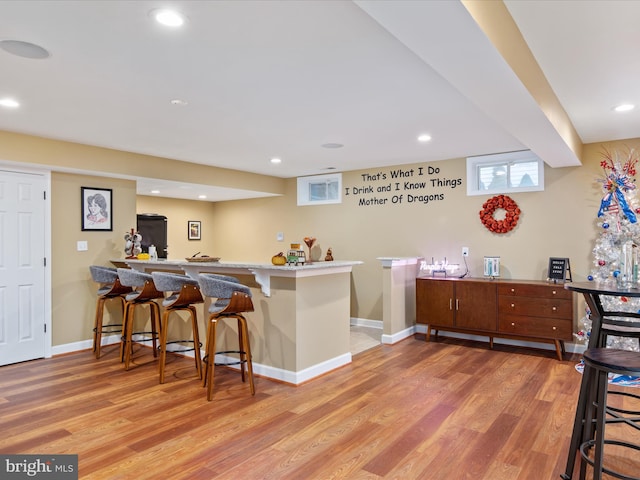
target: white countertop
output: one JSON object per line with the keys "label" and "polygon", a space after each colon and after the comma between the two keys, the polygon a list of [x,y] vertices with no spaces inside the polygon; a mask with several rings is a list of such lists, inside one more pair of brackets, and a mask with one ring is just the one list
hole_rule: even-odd
{"label": "white countertop", "polygon": [[310,262],[300,265],[274,265],[270,263],[256,263],[231,261],[205,262],[190,262],[186,260],[178,260],[166,259],[150,260],[128,259],[117,259],[116,262],[122,262],[133,265],[138,264],[158,266],[160,267],[169,265],[178,267],[189,266],[187,267],[200,266],[209,268],[252,269],[283,271],[294,271],[315,270],[329,268],[337,268],[362,264],[362,261],[332,261],[326,262],[324,261]]}

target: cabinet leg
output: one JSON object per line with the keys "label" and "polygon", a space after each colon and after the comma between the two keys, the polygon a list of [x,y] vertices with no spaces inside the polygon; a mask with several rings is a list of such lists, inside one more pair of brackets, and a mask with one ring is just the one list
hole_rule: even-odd
{"label": "cabinet leg", "polygon": [[563,359],[563,354],[565,350],[564,346],[564,342],[556,339],[554,342],[556,349],[556,353],[559,360],[562,361]]}
{"label": "cabinet leg", "polygon": [[490,349],[493,349],[494,345],[493,337],[489,337]]}
{"label": "cabinet leg", "polygon": [[426,342],[430,342],[431,330],[431,328],[429,324],[427,324],[426,327],[426,335],[425,340]]}

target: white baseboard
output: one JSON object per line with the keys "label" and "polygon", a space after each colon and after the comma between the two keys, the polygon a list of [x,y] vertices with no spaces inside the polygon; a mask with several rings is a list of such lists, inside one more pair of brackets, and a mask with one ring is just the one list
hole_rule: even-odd
{"label": "white baseboard", "polygon": [[379,320],[373,320],[354,317],[351,317],[350,322],[350,326],[360,326],[374,328],[383,329],[383,321]]}
{"label": "white baseboard", "polygon": [[381,338],[381,343],[386,344],[392,345],[411,336],[413,336],[415,332],[415,327],[411,327],[396,333],[392,335],[387,335],[383,334]]}
{"label": "white baseboard", "polygon": [[[296,372],[277,368],[260,364],[255,362],[252,363],[253,370],[256,375],[277,380],[294,385],[298,385],[314,378],[351,363],[352,359],[351,353],[347,353]],[[92,339],[83,341],[60,345],[56,346],[52,348],[52,355],[58,355],[91,349],[93,344]],[[112,345],[120,343],[120,337],[116,335],[111,335],[102,337],[102,346]],[[215,357],[217,362],[232,362],[237,359],[227,356],[220,355]],[[182,355],[193,358],[194,352],[185,352],[180,354]],[[229,365],[229,368],[239,369],[239,365]],[[204,358],[204,352],[202,352],[202,358]]]}

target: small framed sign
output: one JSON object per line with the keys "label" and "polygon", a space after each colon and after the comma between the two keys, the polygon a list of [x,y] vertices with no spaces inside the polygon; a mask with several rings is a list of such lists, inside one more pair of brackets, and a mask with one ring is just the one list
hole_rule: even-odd
{"label": "small framed sign", "polygon": [[569,281],[572,281],[571,274],[569,258],[549,257],[548,280],[554,283]]}

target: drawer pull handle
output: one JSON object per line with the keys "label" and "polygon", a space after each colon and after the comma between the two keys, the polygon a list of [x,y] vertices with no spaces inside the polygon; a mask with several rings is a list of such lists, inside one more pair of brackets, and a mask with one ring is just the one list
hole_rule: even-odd
{"label": "drawer pull handle", "polygon": [[554,306],[553,308],[552,306],[552,310],[555,312],[557,309],[558,308]]}
{"label": "drawer pull handle", "polygon": [[512,321],[511,326],[515,326],[515,322],[513,322]]}
{"label": "drawer pull handle", "polygon": [[552,292],[553,295],[556,295],[556,291],[554,289]]}
{"label": "drawer pull handle", "polygon": [[511,288],[511,292],[514,293],[515,293],[515,289],[513,288]]}
{"label": "drawer pull handle", "polygon": [[556,328],[555,325],[554,327],[553,325],[552,330],[554,330],[555,332]]}
{"label": "drawer pull handle", "polygon": [[511,308],[515,308],[515,304],[512,303],[511,306]]}

